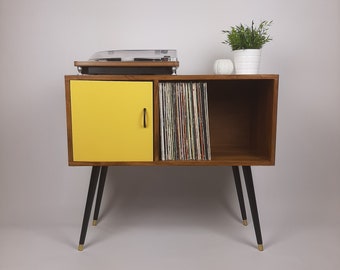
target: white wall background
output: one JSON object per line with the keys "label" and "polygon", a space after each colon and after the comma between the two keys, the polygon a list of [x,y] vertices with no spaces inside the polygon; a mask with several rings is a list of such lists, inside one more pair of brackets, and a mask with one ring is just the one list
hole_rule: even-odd
{"label": "white wall background", "polygon": [[[67,160],[64,85],[63,75],[77,73],[72,61],[85,60],[96,51],[112,49],[136,49],[173,48],[178,50],[180,65],[179,74],[211,74],[214,59],[231,57],[231,50],[220,42],[224,39],[220,31],[240,22],[248,23],[265,19],[274,21],[271,31],[274,40],[263,48],[261,73],[279,73],[280,77],[276,167],[254,167],[255,187],[257,192],[260,214],[263,219],[279,218],[277,233],[283,233],[286,222],[295,222],[297,228],[302,229],[305,222],[323,222],[339,214],[340,116],[340,2],[336,0],[257,0],[232,1],[212,0],[207,1],[181,0],[166,1],[162,0],[99,0],[95,1],[83,0],[0,0],[0,225],[18,225],[33,226],[44,223],[53,224],[69,222],[80,226],[88,183],[90,169],[86,167],[67,167]],[[197,168],[193,170],[185,168],[117,168],[110,171],[109,177],[116,180],[124,196],[133,196],[142,193],[154,196],[158,194],[176,196],[215,192],[228,177],[230,190],[225,190],[227,196],[234,196],[231,173],[221,168]],[[105,201],[116,193],[112,184],[108,183]]]}

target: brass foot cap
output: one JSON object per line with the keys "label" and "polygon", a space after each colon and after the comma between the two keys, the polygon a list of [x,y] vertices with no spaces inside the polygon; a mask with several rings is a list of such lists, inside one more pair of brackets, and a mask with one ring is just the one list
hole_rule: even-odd
{"label": "brass foot cap", "polygon": [[247,226],[248,224],[247,220],[243,220],[243,222],[242,222],[244,226]]}
{"label": "brass foot cap", "polygon": [[83,251],[84,247],[84,245],[79,245],[78,247],[78,251]]}
{"label": "brass foot cap", "polygon": [[264,249],[263,245],[261,244],[262,245],[258,245],[258,249],[259,251],[263,251]]}
{"label": "brass foot cap", "polygon": [[97,225],[97,220],[93,220],[92,225],[95,226]]}

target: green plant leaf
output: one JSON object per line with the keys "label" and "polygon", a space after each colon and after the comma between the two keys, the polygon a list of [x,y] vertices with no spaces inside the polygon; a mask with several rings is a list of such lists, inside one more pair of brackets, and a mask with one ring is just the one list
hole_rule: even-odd
{"label": "green plant leaf", "polygon": [[271,41],[272,39],[268,32],[269,29],[273,21],[263,21],[256,27],[253,20],[251,26],[244,25],[242,24],[234,26],[231,26],[229,30],[222,30],[222,33],[226,35],[226,39],[221,43],[226,44],[231,46],[232,50],[249,49],[262,49],[263,45]]}

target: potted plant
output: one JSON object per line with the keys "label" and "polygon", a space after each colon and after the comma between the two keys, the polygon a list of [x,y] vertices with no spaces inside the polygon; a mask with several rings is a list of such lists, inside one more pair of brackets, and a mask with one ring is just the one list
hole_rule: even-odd
{"label": "potted plant", "polygon": [[253,20],[251,26],[241,24],[239,25],[233,26],[228,30],[222,30],[223,33],[226,34],[226,40],[221,43],[230,45],[233,51],[234,56],[234,60],[235,70],[236,74],[257,74],[259,66],[261,54],[261,50],[264,44],[265,44],[272,40],[272,39],[268,33],[269,28],[273,21],[263,21],[256,27]]}

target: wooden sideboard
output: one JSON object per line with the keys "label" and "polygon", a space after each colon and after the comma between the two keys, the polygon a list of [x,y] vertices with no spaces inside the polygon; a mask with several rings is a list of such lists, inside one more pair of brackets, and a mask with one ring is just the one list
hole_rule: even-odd
{"label": "wooden sideboard", "polygon": [[[95,195],[97,191],[97,199],[95,208],[94,225],[97,221],[108,166],[232,166],[241,210],[243,224],[247,223],[240,177],[239,166],[242,166],[245,181],[259,250],[263,250],[262,239],[251,170],[251,166],[275,164],[276,127],[279,76],[274,74],[262,75],[65,75],[68,148],[68,158],[70,166],[92,166],[89,190],[86,204],[79,246],[79,250],[83,250],[91,209]],[[184,159],[163,159],[164,143],[162,131],[163,126],[162,110],[163,104],[160,95],[160,86],[165,83],[172,84],[180,83],[184,84],[203,83],[206,88],[207,106],[209,125],[209,150],[211,155],[209,159],[190,158]],[[186,122],[189,129],[192,123]],[[196,144],[193,151],[200,147]]]}

